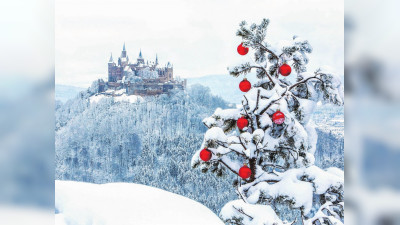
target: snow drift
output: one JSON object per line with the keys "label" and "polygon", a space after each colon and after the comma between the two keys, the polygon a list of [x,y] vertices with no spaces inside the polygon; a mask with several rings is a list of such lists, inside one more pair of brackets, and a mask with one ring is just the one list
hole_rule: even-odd
{"label": "snow drift", "polygon": [[95,225],[128,224],[153,225],[179,224],[186,225],[206,224],[209,225],[223,225],[222,221],[209,209],[203,205],[197,202],[182,196],[159,189],[144,185],[128,183],[119,183],[97,184],[69,181],[55,181],[55,193],[56,225],[87,225],[91,224]]}

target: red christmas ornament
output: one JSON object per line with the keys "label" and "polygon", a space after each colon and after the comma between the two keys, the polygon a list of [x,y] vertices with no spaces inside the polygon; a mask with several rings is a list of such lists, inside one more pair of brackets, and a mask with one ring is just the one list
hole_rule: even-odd
{"label": "red christmas ornament", "polygon": [[242,130],[246,127],[248,126],[248,120],[244,117],[242,117],[238,119],[237,122],[237,127],[241,130]]}
{"label": "red christmas ornament", "polygon": [[239,83],[239,87],[242,92],[248,92],[251,88],[251,83],[245,78]]}
{"label": "red christmas ornament", "polygon": [[291,71],[291,67],[289,65],[285,64],[284,64],[282,65],[281,65],[279,69],[279,73],[283,76],[287,76],[290,75]]}
{"label": "red christmas ornament", "polygon": [[283,123],[285,120],[285,116],[282,112],[278,111],[274,113],[272,117],[272,119],[274,123],[279,125]]}
{"label": "red christmas ornament", "polygon": [[200,158],[204,161],[208,161],[210,160],[212,156],[212,152],[206,148],[204,148],[200,153]]}
{"label": "red christmas ornament", "polygon": [[250,177],[251,175],[251,169],[245,165],[244,166],[240,168],[239,172],[239,176],[243,179],[246,179]]}
{"label": "red christmas ornament", "polygon": [[242,42],[237,48],[238,53],[241,55],[245,55],[249,52],[249,48],[248,48],[242,45],[244,44]]}

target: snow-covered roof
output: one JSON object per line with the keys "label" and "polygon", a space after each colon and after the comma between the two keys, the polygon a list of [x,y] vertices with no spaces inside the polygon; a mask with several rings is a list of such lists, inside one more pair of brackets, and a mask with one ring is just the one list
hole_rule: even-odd
{"label": "snow-covered roof", "polygon": [[121,89],[114,92],[117,96],[118,95],[126,93],[126,89]]}
{"label": "snow-covered roof", "polygon": [[127,65],[127,66],[124,67],[124,71],[132,72],[130,71],[132,71],[131,67]]}

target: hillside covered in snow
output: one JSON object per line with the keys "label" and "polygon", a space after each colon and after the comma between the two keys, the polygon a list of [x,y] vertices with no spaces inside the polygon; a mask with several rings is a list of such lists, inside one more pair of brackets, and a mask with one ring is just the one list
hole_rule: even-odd
{"label": "hillside covered in snow", "polygon": [[154,225],[158,224],[167,225],[223,225],[222,221],[211,210],[199,203],[182,196],[156,188],[138,184],[126,183],[95,184],[70,181],[55,181],[55,214],[56,225],[76,225],[99,224],[105,225],[126,224]]}
{"label": "hillside covered in snow", "polygon": [[[211,114],[216,107],[226,108],[226,102],[210,94],[209,89],[202,86],[195,86],[185,93],[181,91],[168,96],[148,97],[139,102],[116,101],[114,97],[106,97],[93,102],[94,93],[84,92],[75,98],[63,104],[58,105],[56,109],[56,132],[55,136],[56,154],[56,179],[80,181],[96,183],[125,182],[143,184],[159,188],[188,197],[205,205],[217,213],[226,201],[235,197],[234,191],[229,187],[232,183],[192,170],[190,164],[191,156],[200,145],[205,128],[202,122],[203,118]],[[213,185],[214,189],[207,189],[209,185]]]}
{"label": "hillside covered in snow", "polygon": [[[199,149],[206,129],[201,120],[213,114],[216,108],[227,108],[228,104],[220,98],[212,95],[209,88],[198,85],[194,85],[185,92],[180,91],[172,94],[144,98],[139,101],[126,101],[112,95],[123,95],[123,93],[110,93],[110,96],[97,96],[89,90],[79,93],[75,98],[63,103],[56,104],[56,131],[55,135],[56,149],[56,166],[55,177],[59,180],[71,180],[95,183],[124,182],[143,184],[163,189],[189,198],[197,201],[211,209],[214,213],[218,214],[223,206],[229,201],[237,198],[231,182],[235,177],[230,174],[218,174],[222,176],[233,176],[228,179],[221,179],[214,175],[200,173],[195,170],[191,169],[190,161],[195,151]],[[328,131],[317,129],[319,137],[317,142],[316,165],[326,168],[333,166],[343,168],[343,139],[332,134]]]}

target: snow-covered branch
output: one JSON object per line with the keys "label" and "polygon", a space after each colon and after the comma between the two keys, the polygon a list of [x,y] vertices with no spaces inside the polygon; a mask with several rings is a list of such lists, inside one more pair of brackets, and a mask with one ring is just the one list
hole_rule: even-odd
{"label": "snow-covered branch", "polygon": [[290,91],[291,90],[295,87],[301,84],[305,83],[310,80],[312,79],[316,79],[322,82],[323,83],[325,82],[321,79],[317,77],[317,75],[319,75],[318,73],[316,76],[310,77],[309,77],[298,82],[290,86],[288,90]]}
{"label": "snow-covered branch", "polygon": [[[298,218],[291,218],[292,224],[300,221],[307,225],[314,225],[315,220],[322,223],[326,220],[339,224],[343,222],[340,205],[343,201],[343,176],[341,171],[319,169],[314,165],[315,159],[314,155],[317,136],[313,123],[309,122],[318,102],[343,105],[342,83],[337,76],[325,69],[320,69],[313,73],[307,73],[308,55],[313,50],[308,41],[294,36],[291,41],[283,41],[275,48],[265,41],[269,20],[265,19],[260,23],[248,26],[246,22],[241,23],[237,33],[243,41],[238,50],[241,55],[248,53],[247,47],[254,49],[254,63],[245,63],[229,68],[230,74],[236,77],[250,73],[254,68],[260,81],[248,89],[240,89],[245,92],[242,101],[242,105],[234,109],[217,109],[211,117],[204,119],[204,124],[209,128],[204,137],[202,148],[209,148],[213,154],[211,161],[206,157],[203,162],[198,159],[199,150],[193,158],[193,165],[199,164],[207,168],[226,168],[242,179],[236,184],[239,200],[228,202],[219,214],[227,224],[263,224],[274,225],[285,224],[268,204],[284,204],[297,213]],[[331,201],[316,214],[311,209]],[[298,77],[293,85],[290,80],[282,78],[289,75]],[[304,220],[304,218],[315,218],[314,220]]]}

